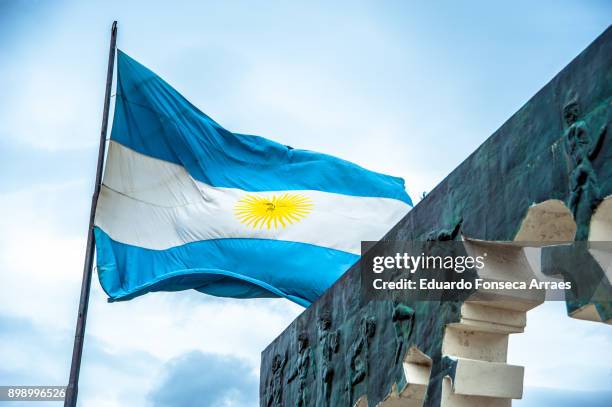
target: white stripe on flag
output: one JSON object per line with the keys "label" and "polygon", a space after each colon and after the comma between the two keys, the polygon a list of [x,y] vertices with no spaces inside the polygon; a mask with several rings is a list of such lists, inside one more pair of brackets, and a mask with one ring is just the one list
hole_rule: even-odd
{"label": "white stripe on flag", "polygon": [[[96,212],[95,224],[116,241],[144,248],[160,250],[202,240],[226,238],[255,238],[285,240],[311,244],[359,254],[361,241],[378,240],[407,213],[410,207],[401,201],[387,198],[361,197],[312,190],[290,191],[251,192],[233,188],[218,188],[193,180],[183,167],[138,153],[111,140],[106,166],[103,185]],[[255,228],[242,223],[235,214],[235,205],[247,195],[268,198],[286,193],[305,195],[312,203],[312,210],[304,218],[285,227]]]}

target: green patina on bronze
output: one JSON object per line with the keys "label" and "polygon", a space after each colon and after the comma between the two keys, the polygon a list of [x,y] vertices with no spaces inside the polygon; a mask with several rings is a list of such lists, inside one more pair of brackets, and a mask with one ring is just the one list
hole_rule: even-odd
{"label": "green patina on bronze", "polygon": [[[384,240],[454,240],[461,234],[471,238],[495,241],[512,241],[531,205],[552,199],[562,200],[572,213],[577,225],[576,240],[587,240],[592,213],[603,198],[612,194],[612,140],[607,129],[612,117],[612,29],[609,28],[513,116],[417,205],[405,218],[388,233]],[[445,325],[459,321],[461,302],[413,301],[398,294],[393,301],[364,302],[360,296],[361,276],[358,264],[353,267],[315,303],[307,309],[277,338],[262,352],[260,399],[261,406],[352,406],[360,396],[366,395],[370,405],[375,406],[390,393],[394,385],[402,389],[404,378],[401,361],[409,348],[415,346],[433,360],[425,406],[440,406],[442,377],[454,375],[455,363],[451,358],[443,357],[441,349]],[[608,304],[595,304],[603,321],[612,318],[612,309]],[[595,291],[610,290],[609,283],[587,288]],[[569,301],[567,310],[572,311],[585,304]],[[569,278],[580,269],[561,270]],[[553,274],[550,265],[543,264],[543,269]]]}

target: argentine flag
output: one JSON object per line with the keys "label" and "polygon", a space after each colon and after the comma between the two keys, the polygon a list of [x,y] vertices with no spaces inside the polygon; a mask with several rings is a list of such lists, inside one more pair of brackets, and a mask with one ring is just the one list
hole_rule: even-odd
{"label": "argentine flag", "polygon": [[194,289],[210,295],[236,298],[283,297],[305,306],[313,302],[359,258],[360,242],[378,240],[409,211],[412,204],[401,179],[369,171],[357,165],[328,155],[288,147],[258,136],[238,134],[228,131],[194,106],[158,76],[119,50],[116,104],[103,181],[95,217],[95,237],[99,280],[110,301],[127,300],[148,292]]}

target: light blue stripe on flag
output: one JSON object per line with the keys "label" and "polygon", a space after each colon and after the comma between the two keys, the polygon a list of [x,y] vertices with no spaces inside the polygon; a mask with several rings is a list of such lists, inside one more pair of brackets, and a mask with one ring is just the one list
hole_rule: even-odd
{"label": "light blue stripe on flag", "polygon": [[[341,251],[302,243],[259,239],[218,239],[195,242],[165,250],[149,250],[113,241],[104,231],[96,227],[95,236],[98,249],[98,272],[100,281],[111,301],[127,300],[150,291],[175,291],[193,288],[205,293],[217,296],[239,298],[284,297],[305,306],[309,305],[352,265],[358,260],[359,256]],[[139,270],[128,274],[117,273],[117,270]]]}
{"label": "light blue stripe on flag", "polygon": [[[357,196],[382,197],[397,199],[412,205],[410,198],[405,191],[403,179],[369,171],[355,164],[329,155],[291,148],[258,136],[236,134],[226,130],[194,106],[158,76],[119,50],[118,63],[118,84],[114,118],[111,139],[135,151],[185,167],[192,177],[211,186],[237,188],[247,191],[302,190],[318,190]],[[351,135],[339,135],[347,144],[351,143]]]}

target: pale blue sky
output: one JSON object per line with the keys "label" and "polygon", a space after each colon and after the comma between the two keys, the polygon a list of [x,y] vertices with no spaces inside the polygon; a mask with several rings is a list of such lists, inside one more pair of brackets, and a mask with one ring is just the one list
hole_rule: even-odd
{"label": "pale blue sky", "polygon": [[[102,106],[109,30],[113,18],[119,20],[119,47],[167,80],[205,112],[230,130],[264,136],[292,146],[334,154],[375,170],[404,177],[409,192],[415,201],[444,177],[610,24],[612,13],[610,1],[412,2],[406,1],[300,2],[204,1],[182,2],[133,1],[0,1],[0,315],[0,384],[65,384],[67,379]],[[163,388],[200,397],[194,389],[208,389],[202,403],[233,406],[255,406],[259,353],[301,310],[285,300],[222,300],[191,292],[151,294],[126,303],[107,304],[98,283],[94,280],[80,394],[83,406],[165,406],[169,399]],[[564,317],[561,304],[548,304],[530,313],[527,333],[511,338],[510,362],[527,366],[525,379],[528,398],[515,406],[557,405],[559,394],[545,388],[565,388],[564,400],[590,400],[594,407],[611,396],[603,391],[612,388],[611,328]]]}

